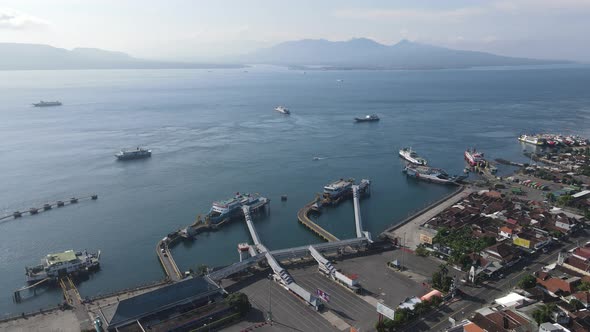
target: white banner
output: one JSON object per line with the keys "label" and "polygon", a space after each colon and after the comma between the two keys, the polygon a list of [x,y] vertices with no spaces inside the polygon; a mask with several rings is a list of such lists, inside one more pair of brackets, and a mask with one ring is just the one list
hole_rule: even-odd
{"label": "white banner", "polygon": [[392,320],[394,319],[395,311],[392,309],[386,306],[381,303],[378,303],[377,306],[377,312]]}

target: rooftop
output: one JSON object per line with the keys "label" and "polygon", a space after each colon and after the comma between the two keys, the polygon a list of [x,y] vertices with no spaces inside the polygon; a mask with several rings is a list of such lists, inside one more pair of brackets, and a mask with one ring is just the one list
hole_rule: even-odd
{"label": "rooftop", "polygon": [[57,253],[49,254],[46,257],[48,264],[51,265],[58,263],[62,263],[71,261],[77,259],[75,252],[72,250],[68,250],[61,253]]}
{"label": "rooftop", "polygon": [[152,314],[210,296],[215,295],[221,291],[219,287],[209,282],[203,278],[199,277],[197,278],[192,278],[157,289],[153,291],[135,296],[121,301],[112,306],[102,308],[102,314],[108,324],[109,328],[120,327]]}

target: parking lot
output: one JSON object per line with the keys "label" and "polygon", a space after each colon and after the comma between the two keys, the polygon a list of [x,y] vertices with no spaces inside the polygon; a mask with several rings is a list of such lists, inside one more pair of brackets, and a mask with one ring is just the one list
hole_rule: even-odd
{"label": "parking lot", "polygon": [[265,325],[257,327],[255,331],[341,331],[335,327],[331,323],[302,300],[275,282],[269,281],[266,277],[270,271],[267,271],[237,283],[227,288],[228,291],[241,291],[247,295],[253,307],[251,311],[243,321],[224,329],[224,331],[242,331],[250,327],[256,326],[265,321],[267,313],[269,309],[269,299],[270,299],[273,321],[273,326]]}
{"label": "parking lot", "polygon": [[[378,318],[375,305],[380,302],[392,308],[396,307],[408,297],[421,296],[430,290],[427,283],[440,264],[435,258],[417,256],[412,253],[393,250],[334,261],[334,266],[346,275],[357,274],[359,282],[363,289],[361,294],[356,294],[344,286],[320,273],[316,263],[288,267],[288,271],[293,277],[296,283],[312,293],[319,289],[329,294],[330,299],[321,312],[317,312],[303,301],[275,282],[270,282],[266,277],[270,271],[263,272],[227,287],[227,291],[240,291],[246,293],[253,305],[253,310],[243,321],[226,329],[228,331],[241,331],[249,327],[257,326],[255,331],[348,331],[352,326],[364,331],[372,331]],[[394,260],[403,261],[406,268],[403,272],[395,271],[387,266],[387,262]],[[272,306],[273,326],[259,324],[265,321],[269,306],[269,296]]]}

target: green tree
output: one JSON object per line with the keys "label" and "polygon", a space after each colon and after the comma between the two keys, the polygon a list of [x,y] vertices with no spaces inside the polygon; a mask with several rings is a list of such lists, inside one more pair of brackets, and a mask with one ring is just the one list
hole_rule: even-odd
{"label": "green tree", "polygon": [[560,196],[557,200],[557,205],[562,206],[568,206],[571,202],[573,198],[571,195],[562,195],[564,196]]}
{"label": "green tree", "polygon": [[553,311],[555,308],[555,304],[545,304],[534,311],[533,311],[532,315],[535,320],[539,325],[543,323],[547,322],[550,320],[550,316]]}
{"label": "green tree", "polygon": [[579,310],[584,308],[585,307],[584,304],[580,301],[574,298],[575,299],[571,299],[569,303],[571,307],[575,308],[575,310]]}
{"label": "green tree", "polygon": [[518,281],[518,286],[523,289],[528,289],[533,287],[536,286],[536,278],[532,275],[529,274],[521,278],[519,282]]}
{"label": "green tree", "polygon": [[416,255],[424,257],[429,255],[429,251],[422,245],[419,245],[416,249],[415,251]]}
{"label": "green tree", "polygon": [[208,266],[204,264],[201,264],[197,266],[196,274],[199,276],[205,276],[208,272]]}
{"label": "green tree", "polygon": [[225,302],[231,307],[243,316],[251,309],[251,305],[248,298],[246,294],[239,292],[235,292],[237,293],[233,293],[226,297]]}
{"label": "green tree", "polygon": [[581,283],[577,285],[576,290],[579,291],[590,291],[590,282],[584,281],[581,282]]}

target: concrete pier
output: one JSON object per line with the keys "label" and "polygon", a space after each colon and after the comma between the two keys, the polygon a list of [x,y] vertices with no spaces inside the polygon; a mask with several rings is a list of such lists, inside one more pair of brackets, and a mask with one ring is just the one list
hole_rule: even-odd
{"label": "concrete pier", "polygon": [[309,214],[312,210],[317,201],[314,200],[306,205],[301,209],[299,210],[297,215],[299,222],[328,242],[334,242],[339,241],[339,239],[314,222],[309,218]]}

